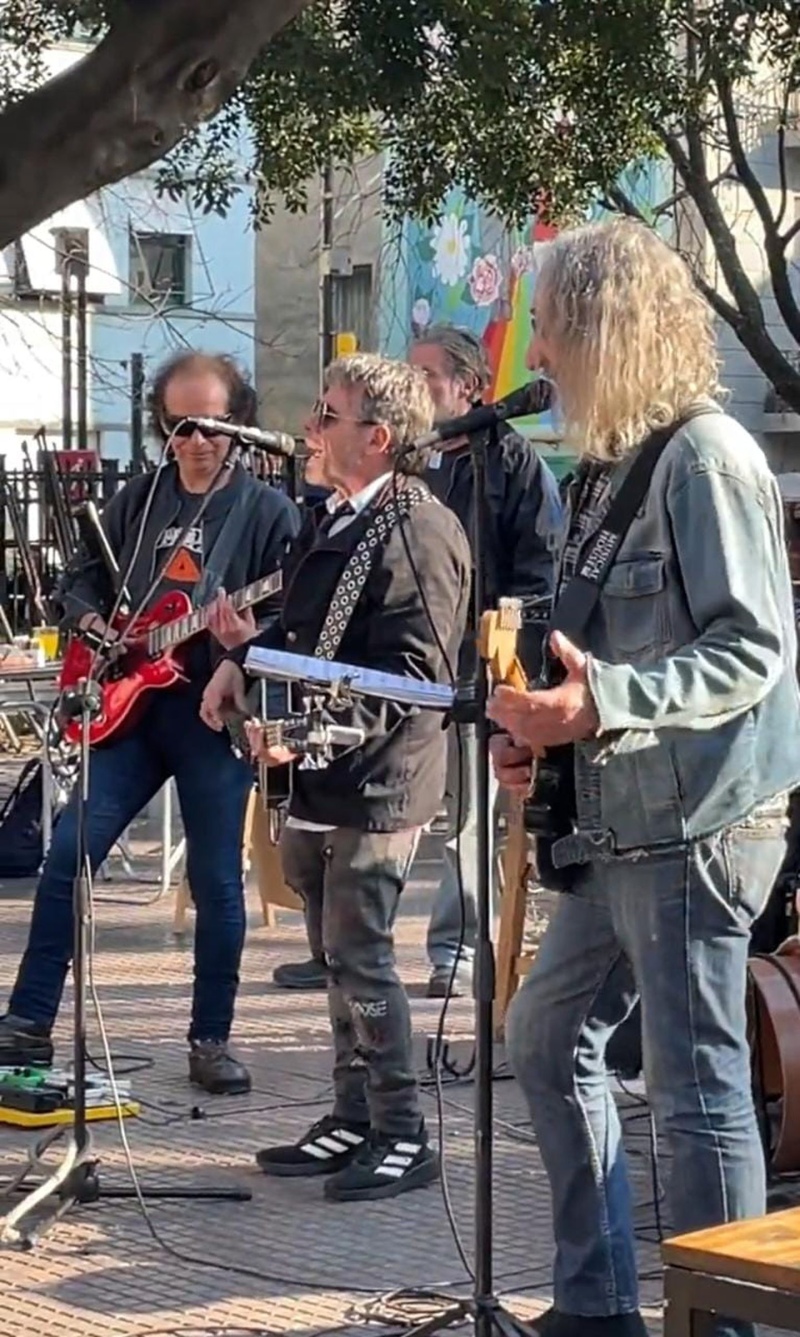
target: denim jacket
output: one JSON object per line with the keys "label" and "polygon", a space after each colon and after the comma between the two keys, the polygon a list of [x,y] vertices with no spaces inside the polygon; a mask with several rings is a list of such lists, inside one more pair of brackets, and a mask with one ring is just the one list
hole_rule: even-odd
{"label": "denim jacket", "polygon": [[[658,461],[645,502],[629,528],[583,638],[589,657],[589,682],[601,722],[599,738],[575,748],[579,858],[672,846],[711,834],[746,817],[758,805],[800,783],[800,700],[795,669],[796,633],[779,492],[761,449],[738,423],[721,412],[694,417],[677,432]],[[630,466],[630,458],[615,467],[610,490],[614,496]]]}

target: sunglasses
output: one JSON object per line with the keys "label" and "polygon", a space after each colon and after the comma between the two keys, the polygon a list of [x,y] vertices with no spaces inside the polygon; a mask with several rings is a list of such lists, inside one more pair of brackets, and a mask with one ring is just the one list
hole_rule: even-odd
{"label": "sunglasses", "polygon": [[[170,415],[162,414],[160,421],[165,436],[169,438],[187,439],[197,433],[206,440],[213,440],[219,435],[212,430],[198,425],[191,417],[174,417]],[[230,421],[230,413],[222,416],[221,421]]]}
{"label": "sunglasses", "polygon": [[317,400],[313,405],[311,417],[318,427],[323,428],[329,423],[338,421],[361,425],[379,425],[376,420],[364,418],[346,417],[330,407],[325,400]]}

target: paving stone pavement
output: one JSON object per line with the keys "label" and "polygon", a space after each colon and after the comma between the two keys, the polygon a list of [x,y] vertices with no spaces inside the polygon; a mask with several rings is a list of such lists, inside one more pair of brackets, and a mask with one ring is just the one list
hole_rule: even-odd
{"label": "paving stone pavement", "polygon": [[[119,1076],[137,1055],[152,1063],[129,1079],[144,1106],[142,1118],[126,1122],[133,1162],[143,1185],[198,1187],[204,1185],[243,1186],[252,1192],[252,1202],[150,1202],[146,1221],[136,1203],[109,1200],[72,1210],[31,1253],[3,1252],[0,1294],[0,1337],[148,1337],[287,1332],[303,1337],[330,1329],[343,1334],[363,1332],[366,1317],[397,1321],[426,1311],[376,1301],[399,1288],[418,1287],[465,1295],[469,1288],[438,1186],[380,1203],[337,1205],[323,1201],[320,1182],[268,1180],[252,1164],[256,1147],[296,1136],[329,1107],[329,1044],[324,994],[281,992],[269,982],[275,964],[305,956],[301,917],[283,912],[275,929],[264,928],[255,891],[248,892],[249,929],[235,1033],[237,1048],[253,1073],[254,1091],[246,1098],[211,1098],[187,1085],[184,1035],[189,1011],[191,943],[177,943],[170,932],[174,896],[156,900],[157,886],[124,882],[117,864],[115,879],[96,886],[97,947],[94,976]],[[547,1305],[552,1244],[546,1184],[519,1092],[511,1079],[494,1082],[496,1109],[494,1252],[496,1286],[516,1314],[529,1318]],[[397,925],[401,972],[410,989],[421,1071],[425,1068],[426,1037],[436,1031],[440,1005],[424,998],[426,921],[437,874],[437,846],[422,849]],[[468,1258],[473,1253],[473,1087],[465,1081],[443,1086],[447,1197]],[[660,1332],[660,1291],[647,1111],[623,1095],[626,1137],[636,1191],[645,1312],[653,1332]],[[9,883],[0,887],[0,990],[5,1001],[27,930],[31,889]],[[94,1125],[104,1187],[130,1183],[117,1127]],[[450,1005],[446,1029],[460,1063],[469,1058],[473,1005],[464,998]],[[34,1138],[29,1132],[0,1127],[0,1182],[15,1172]],[[70,987],[57,1031],[58,1057],[69,1060]],[[157,854],[145,859],[146,833],[140,833],[137,865],[155,877]],[[436,1092],[425,1087],[426,1118],[437,1125]],[[91,1055],[102,1054],[95,1017],[90,1028]]]}

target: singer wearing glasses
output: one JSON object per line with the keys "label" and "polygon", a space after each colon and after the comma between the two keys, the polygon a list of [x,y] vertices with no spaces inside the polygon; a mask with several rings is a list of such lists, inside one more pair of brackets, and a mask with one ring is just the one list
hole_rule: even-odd
{"label": "singer wearing glasses", "polygon": [[[548,600],[553,586],[553,551],[561,523],[561,506],[556,481],[532,444],[505,423],[500,423],[496,441],[485,428],[475,438],[484,455],[487,483],[484,505],[483,545],[486,607],[496,607],[499,597],[516,595],[530,604]],[[448,834],[441,880],[433,901],[427,936],[430,971],[428,993],[432,998],[470,993],[476,928],[478,818],[475,773],[475,730],[471,725],[449,730],[446,794]],[[421,332],[409,350],[408,361],[424,373],[433,402],[436,425],[466,415],[486,398],[492,376],[483,342],[469,331],[449,325],[436,325]],[[431,452],[424,479],[432,493],[456,515],[469,538],[474,543],[474,489],[470,441],[464,435]],[[325,973],[313,958],[303,961],[282,963],[274,972],[274,983],[286,989],[326,988]],[[458,658],[458,677],[469,681],[476,671],[475,641],[470,607],[467,633]]]}
{"label": "singer wearing glasses", "polygon": [[[149,693],[136,723],[91,753],[86,838],[92,869],[102,863],[121,834],[171,777],[175,778],[187,842],[187,873],[196,909],[194,991],[189,1035],[189,1079],[212,1094],[248,1092],[250,1075],[228,1050],[245,929],[242,875],[242,835],[245,810],[252,779],[251,768],[231,751],[226,735],[208,729],[198,714],[201,695],[222,652],[255,636],[260,619],[278,611],[274,602],[238,615],[227,594],[277,570],[300,523],[295,506],[282,493],[249,475],[239,463],[226,468],[230,439],[193,426],[192,417],[253,424],[255,394],[244,375],[229,358],[185,352],[168,362],[155,376],[149,403],[152,433],[163,447],[158,469],[129,481],[105,508],[101,521],[130,595],[132,609],[150,608],[170,590],[188,593],[195,607],[211,604],[209,628],[190,641],[183,652],[186,681],[173,688]],[[77,811],[74,800],[59,819],[36,894],[28,943],[0,1030],[0,1067],[52,1062],[51,1034],[71,959],[73,936],[72,891],[76,868]],[[103,637],[119,586],[105,564],[98,546],[96,553],[82,548],[64,575],[59,593],[65,624],[78,633]]]}
{"label": "singer wearing glasses", "polygon": [[[364,741],[339,752],[326,767],[296,765],[281,853],[286,880],[304,900],[309,946],[326,979],[333,1041],[334,1108],[292,1144],[265,1147],[256,1158],[265,1174],[283,1177],[326,1177],[325,1196],[338,1201],[383,1198],[425,1186],[439,1177],[439,1161],[426,1136],[413,1060],[409,1003],[396,971],[393,930],[398,904],[423,829],[437,813],[444,789],[445,735],[437,713],[394,702],[357,697],[353,706],[335,714],[335,723],[360,730]],[[333,500],[310,513],[285,565],[285,594],[280,624],[259,637],[259,644],[434,682],[448,682],[448,663],[454,665],[465,627],[470,565],[467,540],[454,514],[435,499],[417,476],[424,460],[412,444],[432,427],[433,406],[424,376],[414,368],[367,353],[338,360],[328,369],[324,399],[316,405],[307,425],[308,481],[333,489]],[[202,709],[207,723],[222,727],[220,711],[226,700],[241,701],[245,682],[240,649],[221,665],[205,692]],[[275,766],[291,760],[285,749],[266,748],[257,730],[254,745],[260,760]]]}

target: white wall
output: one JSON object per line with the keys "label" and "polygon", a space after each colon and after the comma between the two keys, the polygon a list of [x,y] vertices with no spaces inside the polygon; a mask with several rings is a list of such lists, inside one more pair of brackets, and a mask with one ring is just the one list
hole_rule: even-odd
{"label": "white wall", "polygon": [[[309,182],[309,208],[300,216],[278,206],[271,221],[257,233],[257,378],[263,424],[298,433],[319,390],[320,334],[320,181]],[[334,258],[348,256],[353,265],[373,266],[373,290],[376,307],[380,281],[381,229],[381,160],[369,157],[352,170],[335,173],[333,214]]]}
{"label": "white wall", "polygon": [[[250,222],[250,188],[242,189],[225,218],[197,213],[184,203],[157,197],[152,171],[105,188],[89,200],[76,203],[31,231],[22,242],[29,268],[48,293],[20,299],[15,295],[13,247],[0,256],[0,449],[10,467],[20,466],[20,440],[43,424],[54,443],[60,442],[62,407],[61,317],[58,294],[60,282],[54,270],[55,245],[52,230],[65,225],[89,228],[89,292],[102,300],[90,300],[88,327],[88,424],[91,446],[99,442],[103,456],[128,459],[130,450],[131,354],[143,353],[146,377],[169,355],[187,346],[233,355],[254,373],[255,287],[255,235]],[[190,238],[191,266],[186,306],[146,306],[131,301],[130,231],[185,234]],[[85,49],[76,45],[51,53],[54,73],[79,59]]]}

